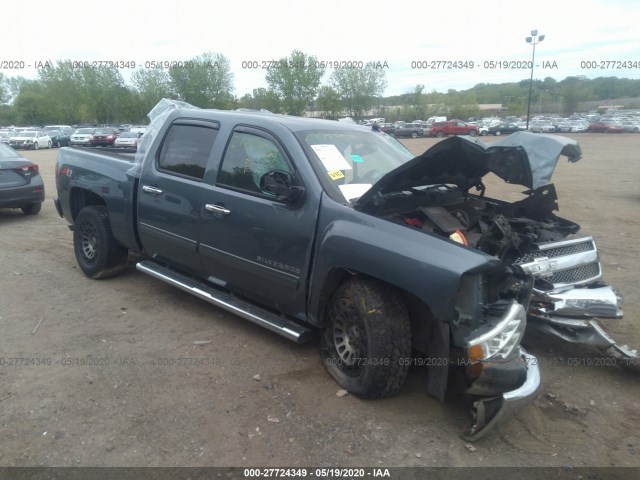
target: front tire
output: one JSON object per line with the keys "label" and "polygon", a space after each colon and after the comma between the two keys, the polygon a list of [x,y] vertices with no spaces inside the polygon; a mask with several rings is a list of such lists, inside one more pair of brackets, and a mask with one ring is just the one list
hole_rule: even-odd
{"label": "front tire", "polygon": [[501,135],[501,131],[499,130],[497,130],[494,135],[496,136],[500,136]]}
{"label": "front tire", "polygon": [[33,148],[34,150],[38,150],[39,148],[39,144],[36,140],[33,144]]}
{"label": "front tire", "polygon": [[94,279],[106,278],[118,274],[126,265],[128,250],[118,245],[114,239],[106,206],[87,206],[80,211],[75,221],[74,236],[74,250],[78,264],[85,275]]}
{"label": "front tire", "polygon": [[444,133],[440,131],[436,133],[436,137],[438,138],[442,138],[444,135]]}
{"label": "front tire", "polygon": [[418,137],[418,133],[416,132],[412,132],[411,134],[411,138],[415,139],[416,138]]}
{"label": "front tire", "polygon": [[50,141],[48,141],[47,148],[51,149],[52,147],[52,142]]}
{"label": "front tire", "polygon": [[325,329],[321,338],[321,356],[327,370],[340,386],[360,398],[370,399],[387,397],[396,394],[402,387],[405,381],[411,357],[411,329],[408,311],[400,293],[390,287],[372,280],[355,278],[347,281],[339,287],[333,295],[327,309]]}
{"label": "front tire", "polygon": [[475,130],[471,130],[469,133],[470,136],[475,137],[477,135],[477,131]]}

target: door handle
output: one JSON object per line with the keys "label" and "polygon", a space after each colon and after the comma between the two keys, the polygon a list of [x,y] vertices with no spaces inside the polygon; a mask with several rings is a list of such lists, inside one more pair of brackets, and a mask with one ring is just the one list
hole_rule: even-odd
{"label": "door handle", "polygon": [[146,193],[154,195],[161,195],[164,191],[156,187],[146,185],[142,187],[143,192]]}
{"label": "door handle", "polygon": [[223,206],[219,205],[211,204],[205,204],[205,208],[206,210],[218,215],[228,215],[232,212],[231,211]]}

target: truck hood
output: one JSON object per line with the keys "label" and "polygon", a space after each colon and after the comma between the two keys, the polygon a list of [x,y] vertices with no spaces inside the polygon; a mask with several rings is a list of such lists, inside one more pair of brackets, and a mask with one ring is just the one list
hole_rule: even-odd
{"label": "truck hood", "polygon": [[365,210],[379,203],[378,199],[385,194],[407,190],[418,186],[441,184],[453,184],[466,191],[480,184],[483,177],[491,172],[497,175],[508,183],[517,184],[533,189],[549,184],[560,155],[566,155],[571,163],[581,159],[581,149],[576,141],[561,136],[516,132],[496,142],[486,143],[472,137],[462,136],[448,138],[436,144],[420,155],[386,174],[355,202],[354,207],[359,210]]}

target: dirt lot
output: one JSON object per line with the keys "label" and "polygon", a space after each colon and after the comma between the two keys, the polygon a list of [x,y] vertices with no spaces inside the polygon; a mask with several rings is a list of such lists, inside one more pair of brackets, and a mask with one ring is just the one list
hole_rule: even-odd
{"label": "dirt lot", "polygon": [[[584,365],[599,355],[541,336],[529,336],[527,346],[541,361],[543,386],[537,400],[502,430],[470,448],[458,435],[471,423],[464,401],[454,395],[443,405],[423,394],[422,371],[412,371],[400,396],[380,401],[363,401],[351,396],[337,397],[338,387],[320,364],[317,340],[301,347],[133,270],[111,280],[88,281],[76,266],[70,232],[53,207],[55,149],[24,153],[39,164],[47,187],[47,199],[40,214],[28,217],[11,210],[0,210],[0,380],[0,466],[530,466],[640,466],[640,385],[638,374],[613,367]],[[554,180],[559,193],[561,214],[581,224],[583,233],[593,234],[598,242],[606,279],[625,294],[625,318],[604,325],[613,336],[631,345],[640,346],[640,259],[637,243],[640,239],[640,172],[638,156],[640,135],[575,135],[583,147],[584,159],[573,165],[561,159]],[[514,196],[518,190],[490,181],[488,195]],[[419,154],[436,139],[405,140],[405,144]]]}

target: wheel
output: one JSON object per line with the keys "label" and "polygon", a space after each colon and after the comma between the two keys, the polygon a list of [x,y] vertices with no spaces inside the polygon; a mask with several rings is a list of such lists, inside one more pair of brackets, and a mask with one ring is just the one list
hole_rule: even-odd
{"label": "wheel", "polygon": [[488,133],[488,132],[483,130],[483,131],[480,132],[481,137],[482,136],[486,136]]}
{"label": "wheel", "polygon": [[51,149],[52,147],[52,142],[53,141],[49,140],[47,146],[47,148]]}
{"label": "wheel", "polygon": [[332,296],[327,311],[325,329],[321,338],[321,357],[329,373],[342,388],[359,397],[368,399],[388,397],[397,393],[403,386],[408,370],[408,361],[403,361],[411,358],[411,330],[408,312],[402,297],[397,291],[383,284],[371,280],[354,278],[341,285]]}
{"label": "wheel", "polygon": [[497,130],[494,135],[496,136],[500,136],[501,135],[501,131],[499,130]]}
{"label": "wheel", "polygon": [[436,133],[436,137],[438,138],[442,138],[444,135],[444,133],[440,131]]}
{"label": "wheel", "polygon": [[38,203],[34,203],[22,206],[21,209],[25,215],[34,215],[41,211],[41,204],[39,201]]}
{"label": "wheel", "polygon": [[477,135],[477,131],[475,130],[470,130],[469,135],[473,137]]}
{"label": "wheel", "polygon": [[39,145],[38,141],[35,141],[33,145],[34,145],[34,150],[38,150],[39,149]]}
{"label": "wheel", "polygon": [[118,274],[126,264],[128,250],[122,247],[115,242],[111,228],[107,210],[105,206],[90,206],[82,208],[76,219],[73,237],[74,241],[74,250],[78,264],[85,275],[93,279],[106,278]]}
{"label": "wheel", "polygon": [[411,132],[411,138],[415,138],[414,139],[418,137],[418,133],[416,132]]}

